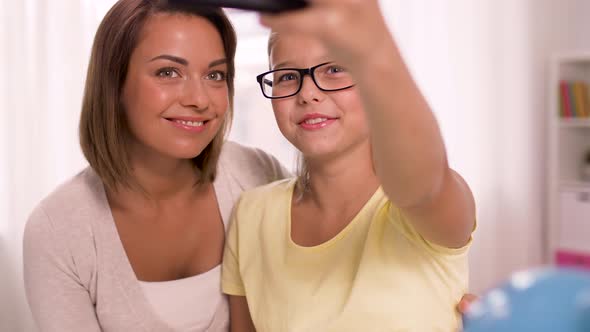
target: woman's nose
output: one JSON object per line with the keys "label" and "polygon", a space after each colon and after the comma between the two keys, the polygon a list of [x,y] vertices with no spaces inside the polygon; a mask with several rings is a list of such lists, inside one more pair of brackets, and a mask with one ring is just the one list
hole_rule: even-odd
{"label": "woman's nose", "polygon": [[204,110],[208,108],[209,104],[209,97],[206,88],[203,83],[201,79],[187,79],[182,90],[182,94],[180,99],[180,103],[184,106],[194,108],[197,110]]}

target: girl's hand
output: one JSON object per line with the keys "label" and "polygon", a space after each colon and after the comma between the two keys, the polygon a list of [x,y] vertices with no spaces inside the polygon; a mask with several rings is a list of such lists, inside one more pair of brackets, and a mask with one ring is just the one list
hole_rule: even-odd
{"label": "girl's hand", "polygon": [[260,23],[281,34],[302,34],[316,38],[324,43],[334,60],[352,67],[361,66],[383,50],[387,50],[393,44],[393,40],[382,15],[377,0],[308,0],[309,4],[308,8],[291,12],[287,12],[277,15],[265,14],[261,16]]}
{"label": "girl's hand", "polygon": [[457,306],[457,311],[458,309],[459,313],[464,314],[468,311],[470,305],[474,302],[478,300],[478,296],[471,294],[465,294],[460,301]]}

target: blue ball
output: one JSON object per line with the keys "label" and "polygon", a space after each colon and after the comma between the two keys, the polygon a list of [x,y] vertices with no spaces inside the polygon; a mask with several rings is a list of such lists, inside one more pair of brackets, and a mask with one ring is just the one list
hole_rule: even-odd
{"label": "blue ball", "polygon": [[488,292],[478,301],[472,304],[464,317],[464,332],[590,332],[590,272],[580,270],[547,268],[533,271],[516,273],[506,283]]}

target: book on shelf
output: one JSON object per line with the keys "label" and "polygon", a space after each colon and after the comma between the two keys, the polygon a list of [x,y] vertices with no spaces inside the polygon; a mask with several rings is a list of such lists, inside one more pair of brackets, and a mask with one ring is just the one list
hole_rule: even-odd
{"label": "book on shelf", "polygon": [[585,83],[577,81],[572,83],[573,96],[574,100],[576,113],[576,117],[585,117],[586,110],[585,109],[586,105],[586,101],[583,100],[583,93],[584,89],[587,89],[587,86],[584,86]]}
{"label": "book on shelf", "polygon": [[560,112],[560,116],[563,117],[568,118],[566,117],[571,117],[571,111],[569,94],[568,87],[568,82],[562,80],[559,84],[559,92],[560,100],[559,98]]}
{"label": "book on shelf", "polygon": [[590,95],[588,85],[587,83],[583,83],[580,89],[581,89],[580,93],[584,104],[584,108],[585,112],[584,116],[586,117],[590,117]]}
{"label": "book on shelf", "polygon": [[581,81],[573,81],[561,80],[559,83],[559,107],[560,117],[565,118],[590,118],[590,108],[589,87],[587,82]]}

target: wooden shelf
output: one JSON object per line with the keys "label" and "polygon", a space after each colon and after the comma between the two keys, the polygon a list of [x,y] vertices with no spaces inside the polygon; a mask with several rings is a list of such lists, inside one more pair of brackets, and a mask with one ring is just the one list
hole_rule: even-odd
{"label": "wooden shelf", "polygon": [[561,181],[559,185],[559,190],[562,191],[589,191],[590,189],[590,181]]}
{"label": "wooden shelf", "polygon": [[561,129],[562,128],[590,128],[590,118],[562,118],[559,121]]}
{"label": "wooden shelf", "polygon": [[573,63],[577,65],[579,65],[590,64],[590,52],[586,52],[564,53],[555,55],[554,58],[560,63]]}
{"label": "wooden shelf", "polygon": [[549,88],[550,93],[548,101],[548,125],[547,129],[548,147],[547,159],[548,163],[547,180],[547,204],[545,229],[547,244],[545,253],[547,262],[555,262],[557,251],[568,244],[587,243],[587,238],[579,237],[582,233],[587,235],[587,205],[580,203],[576,197],[587,197],[590,192],[590,182],[581,181],[581,165],[590,148],[590,117],[574,118],[560,118],[560,97],[561,91],[559,87],[561,81],[582,81],[590,84],[590,49],[589,51],[557,55],[553,57],[551,64]]}

